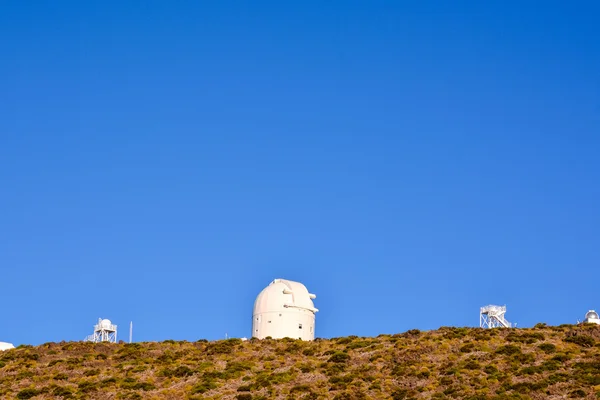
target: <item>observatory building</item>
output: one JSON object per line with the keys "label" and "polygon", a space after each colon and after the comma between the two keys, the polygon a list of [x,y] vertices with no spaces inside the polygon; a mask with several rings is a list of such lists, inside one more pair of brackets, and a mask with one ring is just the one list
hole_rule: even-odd
{"label": "observatory building", "polygon": [[15,348],[15,346],[13,344],[5,342],[0,342],[0,351],[3,351]]}
{"label": "observatory building", "polygon": [[593,310],[589,310],[586,314],[585,316],[584,323],[591,323],[600,325],[600,318],[598,314],[598,313]]}
{"label": "observatory building", "polygon": [[313,300],[317,296],[310,293],[302,283],[281,279],[275,279],[264,289],[260,293],[257,297],[254,304],[252,330],[252,337],[262,339],[268,337],[276,339],[287,337],[304,340],[313,340],[315,336],[315,314],[318,310],[314,307]]}
{"label": "observatory building", "polygon": [[107,319],[103,319],[99,318],[97,323],[94,327],[94,333],[86,337],[84,341],[93,342],[106,342],[117,343],[117,326],[113,325],[111,321]]}

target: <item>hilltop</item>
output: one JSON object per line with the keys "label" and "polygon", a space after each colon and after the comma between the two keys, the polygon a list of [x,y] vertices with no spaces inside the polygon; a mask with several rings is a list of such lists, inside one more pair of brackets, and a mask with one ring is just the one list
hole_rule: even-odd
{"label": "hilltop", "polygon": [[181,342],[172,341],[124,344],[72,342],[48,343],[38,346],[23,346],[0,353],[0,397],[4,399],[235,399],[239,400],[282,399],[527,399],[600,398],[600,326],[586,325],[549,327],[539,324],[530,329],[485,329],[444,327],[434,331],[411,330],[405,333],[367,338],[353,336],[304,342],[290,339],[240,340]]}

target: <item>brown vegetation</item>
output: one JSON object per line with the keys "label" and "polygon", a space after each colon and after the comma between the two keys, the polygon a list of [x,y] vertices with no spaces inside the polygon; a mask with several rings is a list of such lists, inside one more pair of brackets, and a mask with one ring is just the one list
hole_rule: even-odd
{"label": "brown vegetation", "polygon": [[541,324],[531,329],[495,329],[447,328],[425,332],[412,330],[405,333],[367,338],[354,336],[309,342],[287,339],[205,341],[120,344],[97,344],[78,342],[48,343],[37,347],[23,346],[0,353],[0,399],[227,399],[248,400],[271,399],[394,399],[527,399],[600,398],[600,326],[587,325],[550,327]]}

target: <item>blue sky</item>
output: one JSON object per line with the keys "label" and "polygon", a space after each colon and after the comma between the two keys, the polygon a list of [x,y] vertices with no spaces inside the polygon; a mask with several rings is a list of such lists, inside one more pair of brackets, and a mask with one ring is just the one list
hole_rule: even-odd
{"label": "blue sky", "polygon": [[544,2],[540,7],[520,2],[403,2],[399,1],[209,2],[108,1],[100,2],[6,1],[0,14],[0,301],[3,306],[0,340],[21,344],[83,339],[100,316],[120,325],[123,340],[130,320],[134,321],[134,340],[194,339],[250,336],[253,298],[275,277],[301,281],[317,296],[317,336],[373,335],[444,326],[477,326],[480,305],[507,304],[507,318],[521,325],[574,323],[590,308],[600,309],[600,211],[600,30],[595,3]]}

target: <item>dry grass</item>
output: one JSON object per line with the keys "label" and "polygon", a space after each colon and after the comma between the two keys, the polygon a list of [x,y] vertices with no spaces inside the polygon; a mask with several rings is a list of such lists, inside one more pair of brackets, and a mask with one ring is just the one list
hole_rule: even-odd
{"label": "dry grass", "polygon": [[97,344],[77,342],[48,343],[37,347],[26,346],[0,353],[0,398],[7,399],[225,399],[251,400],[266,399],[528,399],[600,398],[600,326],[565,326],[556,327],[537,326],[531,329],[495,329],[447,328],[426,332],[414,330],[394,335],[381,335],[375,338],[348,337],[304,342],[293,340],[252,340],[245,342],[235,339],[220,341],[176,342],[120,344]]}

